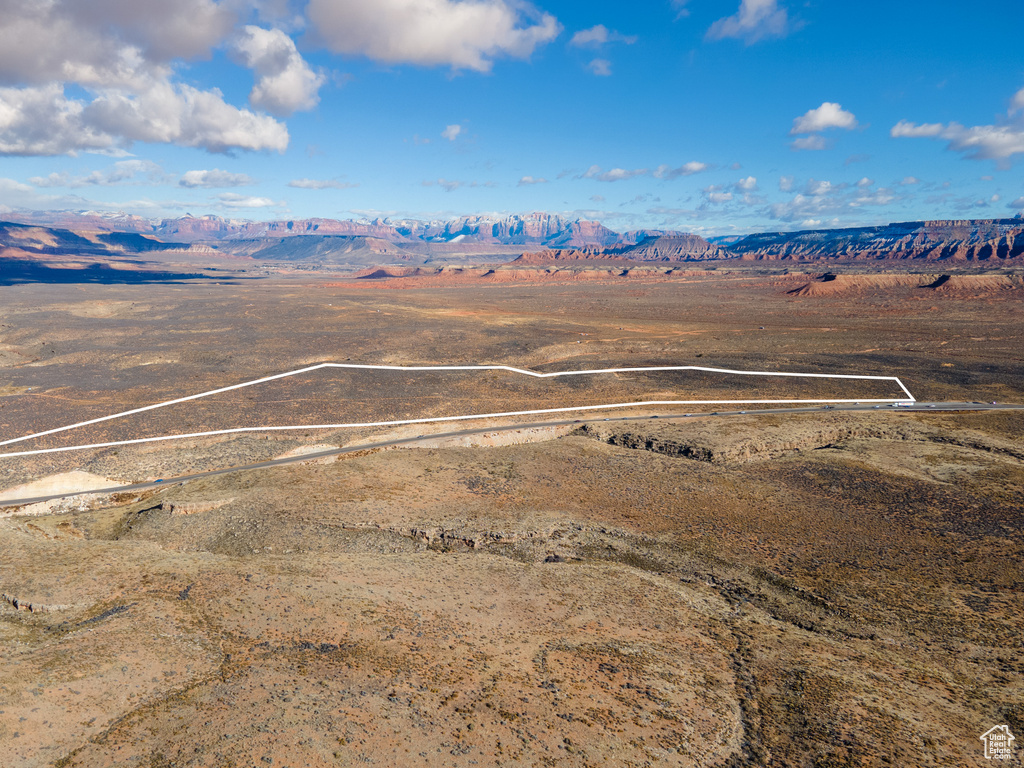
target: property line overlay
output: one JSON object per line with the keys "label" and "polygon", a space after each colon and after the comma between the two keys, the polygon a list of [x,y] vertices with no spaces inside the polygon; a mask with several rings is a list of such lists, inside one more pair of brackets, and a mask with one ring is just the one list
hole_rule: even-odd
{"label": "property line overlay", "polygon": [[632,407],[666,405],[891,403],[916,402],[914,397],[897,376],[779,372],[775,371],[748,371],[700,366],[665,366],[613,368],[542,373],[504,365],[412,366],[335,363],[322,363],[260,378],[200,393],[1,441],[1,447],[186,402],[267,382],[329,368],[401,371],[506,371],[538,378],[548,378],[611,373],[678,371],[696,371],[751,376],[887,381],[896,382],[907,398],[854,399],[657,400],[463,415],[375,422],[358,422],[334,424],[240,427],[218,430],[5,453],[0,453],[0,458],[7,458],[213,436],[248,432],[382,427],[544,414],[602,410]]}

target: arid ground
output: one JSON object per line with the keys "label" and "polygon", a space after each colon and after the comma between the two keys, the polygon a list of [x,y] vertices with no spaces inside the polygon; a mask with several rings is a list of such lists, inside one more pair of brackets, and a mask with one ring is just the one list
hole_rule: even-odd
{"label": "arid ground", "polygon": [[[604,766],[828,766],[985,765],[978,736],[999,723],[1024,738],[1024,412],[908,413],[874,412],[606,421],[381,451],[219,476],[144,492],[0,509],[0,761],[3,766]],[[896,376],[921,400],[1024,402],[1024,287],[1014,274],[957,275],[836,269],[831,277],[750,264],[697,270],[535,267],[333,277],[318,273],[174,284],[20,284],[0,288],[0,440],[323,362],[383,364],[502,364],[542,371],[665,365]],[[252,425],[335,423],[363,413],[386,419],[616,401],[622,392],[696,399],[901,396],[825,382],[793,384],[711,375],[609,376],[554,385],[496,374],[438,377],[319,372],[2,448],[39,448]],[[443,431],[439,424],[389,428],[252,433],[0,459],[0,492],[99,487],[247,463],[305,450]]]}

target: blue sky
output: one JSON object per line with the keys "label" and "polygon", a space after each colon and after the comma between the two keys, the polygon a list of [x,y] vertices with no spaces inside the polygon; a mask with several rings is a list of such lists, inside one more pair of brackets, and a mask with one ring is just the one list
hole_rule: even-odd
{"label": "blue sky", "polygon": [[710,234],[868,224],[917,219],[1009,217],[1024,209],[1024,60],[1019,51],[1019,0],[982,2],[798,2],[791,0],[650,0],[641,3],[484,0],[61,0],[46,3],[0,0],[0,89],[0,209],[122,210],[149,217],[212,213],[235,218],[376,217],[440,218],[468,214],[544,211],[600,220],[615,230],[662,227]]}

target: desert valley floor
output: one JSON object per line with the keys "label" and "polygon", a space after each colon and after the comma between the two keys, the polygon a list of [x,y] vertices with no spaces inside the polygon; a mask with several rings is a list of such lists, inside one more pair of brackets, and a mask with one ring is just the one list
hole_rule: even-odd
{"label": "desert valley floor", "polygon": [[[632,421],[592,419],[578,425],[418,445],[226,475],[148,491],[0,509],[0,765],[11,766],[617,766],[828,766],[983,765],[978,736],[997,723],[1024,732],[1024,412],[902,413],[887,411]],[[0,440],[323,362],[501,364],[541,371],[664,365],[896,376],[921,400],[1024,402],[1024,286],[1017,274],[853,268],[821,273],[746,264],[711,269],[609,268],[382,270],[367,275],[239,274],[136,284],[18,284],[0,288]],[[302,377],[19,444],[38,448],[257,424],[320,424],[343,411],[391,418],[448,413],[454,402],[476,414],[525,403],[601,402],[620,391],[672,392],[711,399],[786,397],[787,386],[720,376],[604,377],[551,390],[496,375],[450,379],[331,376]],[[122,483],[254,462],[295,452],[442,431],[439,426],[254,433],[0,459],[0,490]],[[834,396],[833,383],[815,383],[810,396]]]}

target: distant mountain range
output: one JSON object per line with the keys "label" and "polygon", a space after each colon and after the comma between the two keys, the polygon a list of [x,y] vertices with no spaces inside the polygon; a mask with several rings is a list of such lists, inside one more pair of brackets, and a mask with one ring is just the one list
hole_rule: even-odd
{"label": "distant mountain range", "polygon": [[904,222],[874,227],[765,233],[708,240],[694,234],[674,231],[642,230],[618,233],[596,222],[543,213],[503,216],[468,216],[436,221],[378,219],[367,221],[308,219],[260,222],[208,216],[155,220],[125,214],[41,212],[5,215],[11,223],[0,222],[0,247],[9,255],[123,255],[175,250],[201,251],[251,259],[363,266],[386,264],[458,261],[487,257],[503,261],[519,256],[526,261],[618,260],[664,262],[738,259],[813,262],[817,261],[910,259],[930,261],[993,262],[1024,259],[1024,220],[1019,216],[1013,219]]}
{"label": "distant mountain range", "polygon": [[897,223],[874,227],[753,234],[729,245],[728,249],[736,256],[749,260],[791,260],[795,261],[912,259],[931,261],[1000,261],[1024,258],[1024,220],[1018,216],[1011,219],[979,220],[945,220]]}

